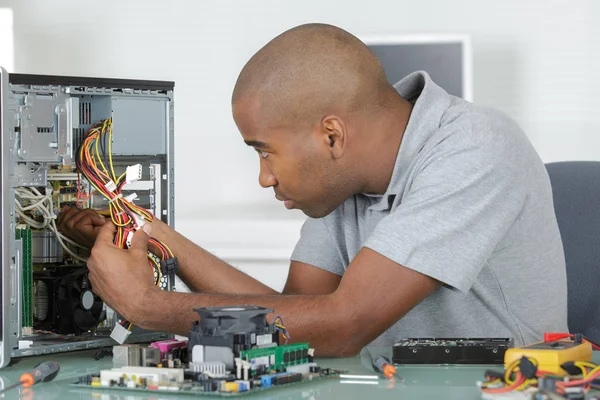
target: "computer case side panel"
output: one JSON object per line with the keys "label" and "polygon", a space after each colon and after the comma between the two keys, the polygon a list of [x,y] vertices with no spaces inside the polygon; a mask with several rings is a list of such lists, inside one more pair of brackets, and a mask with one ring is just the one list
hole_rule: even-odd
{"label": "computer case side panel", "polygon": [[14,197],[10,183],[10,179],[13,169],[12,139],[14,133],[11,128],[11,121],[14,116],[10,104],[10,97],[8,73],[4,68],[0,67],[0,150],[1,200],[0,226],[1,230],[0,255],[1,261],[0,306],[0,322],[1,326],[0,337],[0,368],[6,366],[10,361],[12,349],[16,343],[17,312],[19,291],[18,286],[19,282],[17,272],[18,257],[15,253],[15,240],[12,234],[12,214],[13,206],[12,202]]}

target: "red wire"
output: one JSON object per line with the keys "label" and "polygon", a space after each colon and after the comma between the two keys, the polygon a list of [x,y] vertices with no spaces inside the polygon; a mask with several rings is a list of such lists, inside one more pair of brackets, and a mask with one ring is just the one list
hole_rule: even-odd
{"label": "red wire", "polygon": [[593,349],[599,351],[600,351],[600,346],[597,345],[589,340],[584,338],[585,341],[591,344]]}
{"label": "red wire", "polygon": [[589,383],[590,382],[600,377],[600,372],[597,372],[597,373],[584,379],[581,379],[564,382],[557,382],[556,385],[562,387],[567,387],[576,386]]}
{"label": "red wire", "polygon": [[[544,334],[544,342],[551,342],[567,338],[573,339],[574,338],[574,334],[562,333],[548,333],[548,332]],[[600,351],[600,346],[596,344],[588,339],[584,337],[582,337],[584,341],[590,343],[593,349],[596,350]]]}
{"label": "red wire", "polygon": [[497,388],[484,388],[481,390],[485,393],[505,393],[511,391],[515,389],[525,382],[525,378],[519,373],[521,372],[517,372],[515,381],[511,385],[503,387]]}

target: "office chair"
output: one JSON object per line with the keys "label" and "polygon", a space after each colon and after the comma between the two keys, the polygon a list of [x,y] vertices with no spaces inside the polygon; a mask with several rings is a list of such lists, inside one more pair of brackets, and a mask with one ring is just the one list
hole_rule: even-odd
{"label": "office chair", "polygon": [[566,161],[546,164],[552,186],[555,210],[564,248],[566,263],[568,287],[568,325],[571,333],[580,333],[595,343],[600,343],[600,162],[592,161]]}

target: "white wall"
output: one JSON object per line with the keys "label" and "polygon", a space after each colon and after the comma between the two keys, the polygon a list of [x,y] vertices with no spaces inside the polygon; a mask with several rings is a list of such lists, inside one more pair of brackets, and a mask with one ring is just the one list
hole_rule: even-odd
{"label": "white wall", "polygon": [[[511,0],[499,1],[473,0],[369,1],[307,0],[301,1],[182,1],[107,0],[91,2],[76,0],[0,0],[0,6],[13,7],[15,22],[15,70],[19,72],[166,79],[176,81],[176,212],[178,228],[198,241],[224,254],[247,248],[275,249],[273,253],[288,254],[303,216],[284,212],[269,190],[263,190],[257,185],[258,163],[255,154],[243,144],[231,117],[230,94],[238,72],[249,57],[272,37],[297,24],[308,22],[333,23],[358,35],[394,33],[466,33],[471,35],[473,44],[475,101],[505,110],[522,125],[545,161],[600,158],[600,59],[598,39],[600,35],[600,2],[593,0]],[[234,218],[250,221],[236,229],[218,224],[227,209]],[[286,272],[281,262],[277,268],[278,282],[284,279]],[[223,237],[214,234],[213,226],[222,226]],[[251,222],[273,218],[271,225]],[[272,272],[258,272],[259,276],[272,278]]]}
{"label": "white wall", "polygon": [[11,9],[6,9],[0,8],[0,65],[10,73],[13,69],[14,62],[13,39],[13,14]]}

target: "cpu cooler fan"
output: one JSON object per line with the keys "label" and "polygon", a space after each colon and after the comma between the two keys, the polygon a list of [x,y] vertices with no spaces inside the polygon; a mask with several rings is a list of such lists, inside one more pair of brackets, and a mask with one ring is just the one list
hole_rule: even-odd
{"label": "cpu cooler fan", "polygon": [[199,314],[199,320],[193,323],[192,329],[189,333],[188,352],[192,355],[194,346],[198,345],[202,346],[205,357],[211,361],[223,361],[227,368],[234,368],[234,358],[238,357],[242,351],[251,349],[261,343],[279,343],[279,336],[273,324],[267,323],[267,313],[273,313],[273,309],[250,305],[230,307],[210,307],[193,309]]}
{"label": "cpu cooler fan", "polygon": [[83,270],[74,272],[61,277],[56,284],[55,301],[56,320],[55,320],[57,331],[64,334],[71,333],[80,334],[96,327],[103,317],[103,303],[101,299],[93,293],[87,275],[87,271]]}

